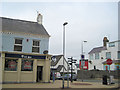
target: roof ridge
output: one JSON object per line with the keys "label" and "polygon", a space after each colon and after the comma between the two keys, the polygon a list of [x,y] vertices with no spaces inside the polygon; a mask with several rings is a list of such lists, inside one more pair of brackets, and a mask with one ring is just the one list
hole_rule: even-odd
{"label": "roof ridge", "polygon": [[23,20],[19,19],[16,19],[4,17],[0,17],[0,18],[5,19],[18,21],[27,22],[32,23],[36,23],[38,22],[32,21]]}

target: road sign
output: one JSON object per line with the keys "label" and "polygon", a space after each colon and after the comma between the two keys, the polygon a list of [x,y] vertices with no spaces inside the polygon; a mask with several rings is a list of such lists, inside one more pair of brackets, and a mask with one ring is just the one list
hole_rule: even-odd
{"label": "road sign", "polygon": [[84,55],[81,55],[81,58],[84,59]]}
{"label": "road sign", "polygon": [[106,63],[109,65],[113,64],[112,63],[112,60],[111,59],[107,59]]}

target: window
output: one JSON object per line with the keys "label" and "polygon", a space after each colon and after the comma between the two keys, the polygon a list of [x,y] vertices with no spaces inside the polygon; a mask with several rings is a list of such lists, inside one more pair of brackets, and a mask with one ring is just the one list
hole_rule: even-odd
{"label": "window", "polygon": [[22,60],[21,72],[22,71],[33,71],[33,60]]}
{"label": "window", "polygon": [[99,59],[99,53],[95,53],[95,59]]}
{"label": "window", "polygon": [[118,59],[120,59],[120,51],[118,51]]}
{"label": "window", "polygon": [[115,42],[111,42],[110,44],[109,42],[109,47],[115,47]]}
{"label": "window", "polygon": [[106,59],[110,59],[111,57],[111,52],[106,52]]}
{"label": "window", "polygon": [[15,51],[22,51],[22,39],[15,39],[14,50]]}
{"label": "window", "polygon": [[17,64],[18,60],[6,59],[5,60],[5,71],[17,71]]}
{"label": "window", "polygon": [[90,54],[90,60],[93,60],[93,54]]}
{"label": "window", "polygon": [[40,49],[40,41],[33,40],[32,52],[39,53]]}

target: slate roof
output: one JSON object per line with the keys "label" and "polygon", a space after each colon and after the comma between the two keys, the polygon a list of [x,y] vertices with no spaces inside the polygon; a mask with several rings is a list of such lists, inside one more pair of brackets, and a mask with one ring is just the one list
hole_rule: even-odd
{"label": "slate roof", "polygon": [[[47,32],[43,25],[41,24],[36,23],[38,22],[27,21],[23,20],[13,19],[2,17],[0,17],[0,21],[2,21],[2,31],[4,32],[5,31],[9,32],[22,33],[33,34],[37,35],[41,35],[45,36],[50,37],[50,36]],[[1,23],[0,26],[1,28]]]}
{"label": "slate roof", "polygon": [[107,48],[102,46],[102,47],[93,48],[88,54],[96,53],[97,52],[101,52],[103,50],[107,50]]}

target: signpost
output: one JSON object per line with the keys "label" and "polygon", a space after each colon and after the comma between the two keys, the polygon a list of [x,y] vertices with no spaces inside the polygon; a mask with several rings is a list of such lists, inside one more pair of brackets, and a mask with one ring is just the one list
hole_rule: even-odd
{"label": "signpost", "polygon": [[[110,65],[112,64],[112,60],[111,59],[107,59],[106,64],[109,65],[109,77],[110,75]],[[109,79],[109,85],[111,83]]]}

